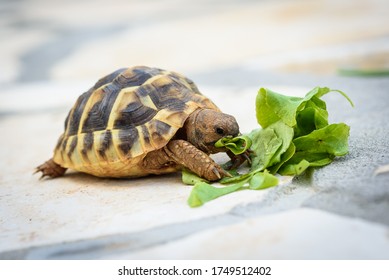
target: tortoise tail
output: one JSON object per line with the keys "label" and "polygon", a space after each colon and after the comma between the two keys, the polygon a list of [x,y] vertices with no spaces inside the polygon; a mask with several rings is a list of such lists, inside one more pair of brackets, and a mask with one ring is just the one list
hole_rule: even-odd
{"label": "tortoise tail", "polygon": [[42,172],[42,175],[40,179],[45,178],[43,177],[47,176],[51,178],[55,178],[58,177],[63,176],[67,169],[62,167],[56,163],[55,163],[53,159],[51,159],[38,166],[35,171],[34,174],[40,172]]}

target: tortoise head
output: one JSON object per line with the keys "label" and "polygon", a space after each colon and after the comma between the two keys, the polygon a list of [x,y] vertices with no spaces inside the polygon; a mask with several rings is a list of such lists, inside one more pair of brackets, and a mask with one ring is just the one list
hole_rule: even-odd
{"label": "tortoise head", "polygon": [[208,154],[228,151],[224,148],[216,148],[215,143],[220,139],[226,136],[235,136],[239,135],[239,127],[237,121],[233,116],[217,111],[210,109],[199,109],[191,114],[185,124],[187,140],[189,142],[204,152]]}

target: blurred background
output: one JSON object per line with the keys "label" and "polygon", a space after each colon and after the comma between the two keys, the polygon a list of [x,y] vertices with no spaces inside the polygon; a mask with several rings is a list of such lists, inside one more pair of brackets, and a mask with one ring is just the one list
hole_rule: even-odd
{"label": "blurred background", "polygon": [[[208,74],[230,70],[235,75],[239,76],[239,71],[254,73],[305,73],[317,75],[335,75],[346,69],[389,71],[389,2],[385,0],[280,0],[276,1],[260,0],[198,0],[194,1],[170,0],[120,0],[112,1],[90,0],[0,0],[0,62],[0,85],[10,85],[19,83],[49,81],[94,81],[103,75],[121,67],[136,65],[150,65],[177,71],[193,77],[199,77],[200,82],[212,81],[212,75],[207,79]],[[242,87],[245,82],[243,74]]]}

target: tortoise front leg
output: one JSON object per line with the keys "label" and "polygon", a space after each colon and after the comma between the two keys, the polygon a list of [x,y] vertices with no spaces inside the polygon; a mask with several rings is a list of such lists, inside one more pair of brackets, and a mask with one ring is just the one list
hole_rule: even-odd
{"label": "tortoise front leg", "polygon": [[195,173],[199,176],[209,181],[215,181],[220,179],[223,177],[232,177],[229,173],[225,171],[211,158],[208,155],[197,148],[190,143],[184,140],[171,140],[164,148],[164,150],[169,157],[175,162],[180,165],[187,168],[191,171]]}

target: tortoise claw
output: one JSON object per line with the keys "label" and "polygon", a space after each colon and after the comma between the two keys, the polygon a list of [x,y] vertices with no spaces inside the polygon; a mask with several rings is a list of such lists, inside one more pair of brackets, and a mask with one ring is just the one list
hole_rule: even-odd
{"label": "tortoise claw", "polygon": [[241,165],[246,161],[250,166],[252,162],[250,158],[250,154],[253,152],[251,150],[247,150],[243,153],[238,155],[234,155],[231,151],[227,152],[227,155],[232,159],[230,160],[232,161],[228,162],[227,169],[230,170],[238,168]]}
{"label": "tortoise claw", "polygon": [[219,178],[217,179],[221,179],[223,177],[233,177],[230,173],[221,168],[217,168],[215,166],[212,170],[214,174]]}
{"label": "tortoise claw", "polygon": [[213,167],[212,172],[216,175],[218,179],[221,179],[221,175],[219,171],[218,171],[216,167]]}
{"label": "tortoise claw", "polygon": [[250,156],[251,151],[250,150],[246,150],[248,151],[245,151],[242,155],[243,158],[247,161],[250,166],[251,166],[252,162]]}
{"label": "tortoise claw", "polygon": [[39,172],[42,172],[42,174],[39,180],[42,180],[45,176],[53,178],[61,176],[65,173],[66,169],[67,168],[64,168],[54,162],[52,158],[36,168],[34,173],[32,174],[35,174]]}

